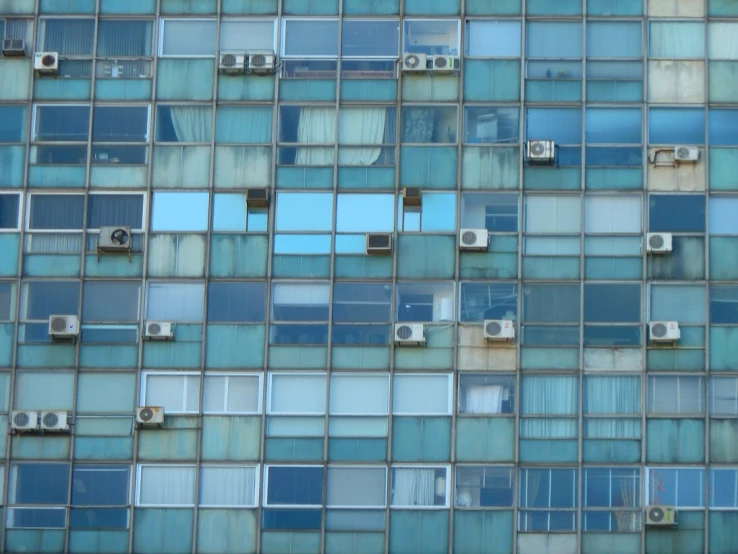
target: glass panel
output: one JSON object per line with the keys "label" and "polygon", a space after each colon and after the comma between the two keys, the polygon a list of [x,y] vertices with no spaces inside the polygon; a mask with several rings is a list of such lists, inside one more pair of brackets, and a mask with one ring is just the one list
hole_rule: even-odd
{"label": "glass panel", "polygon": [[[160,55],[165,56],[211,56],[215,54],[217,26],[215,20],[185,20],[163,19],[161,23],[162,27],[162,35],[160,39]],[[198,40],[192,40],[195,36]]]}
{"label": "glass panel", "polygon": [[338,52],[338,20],[331,19],[311,20],[285,19],[284,24],[284,31],[282,55],[286,57],[310,58],[335,57]]}

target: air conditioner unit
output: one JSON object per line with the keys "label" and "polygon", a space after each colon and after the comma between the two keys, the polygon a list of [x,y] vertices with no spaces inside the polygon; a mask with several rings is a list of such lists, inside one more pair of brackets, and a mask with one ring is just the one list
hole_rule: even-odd
{"label": "air conditioner unit", "polygon": [[106,226],[100,228],[100,232],[98,242],[98,251],[103,252],[130,252],[132,240],[131,228],[127,226]]}
{"label": "air conditioner unit", "polygon": [[418,323],[396,323],[394,327],[394,340],[397,345],[425,345],[426,341],[425,334],[425,325]]}
{"label": "air conditioner unit", "polygon": [[58,72],[59,57],[57,52],[36,52],[34,60],[34,69],[38,74],[54,75]]}
{"label": "air conditioner unit", "polygon": [[11,429],[18,432],[25,432],[37,430],[39,426],[38,417],[38,412],[34,411],[18,410],[12,411],[11,420]]}
{"label": "air conditioner unit", "polygon": [[492,341],[501,340],[511,340],[515,338],[515,326],[513,320],[484,320],[484,337],[488,340]]}
{"label": "air conditioner unit", "polygon": [[63,432],[69,430],[67,412],[63,412],[50,411],[48,412],[41,412],[40,417],[40,426],[43,431],[52,431]]}
{"label": "air conditioner unit", "polygon": [[270,188],[250,188],[246,190],[246,202],[248,207],[268,207],[270,202]]}
{"label": "air conditioner unit", "polygon": [[678,322],[674,321],[651,321],[649,324],[649,337],[652,342],[674,342],[680,340],[680,330]]}
{"label": "air conditioner unit", "polygon": [[655,505],[647,506],[646,513],[646,525],[651,526],[672,526],[676,525],[676,512],[674,506]]}
{"label": "air conditioner unit", "polygon": [[554,141],[546,140],[531,140],[526,142],[526,158],[529,163],[552,163],[555,159],[555,145]]}
{"label": "air conditioner unit", "polygon": [[273,52],[267,52],[261,53],[255,52],[247,54],[246,65],[246,69],[247,73],[256,74],[269,74],[275,72],[276,58]]}
{"label": "air conditioner unit", "polygon": [[672,251],[672,233],[647,233],[647,252],[657,254],[667,253]]}
{"label": "air conditioner unit", "polygon": [[164,421],[164,407],[137,407],[136,420],[139,425],[161,425]]}
{"label": "air conditioner unit", "polygon": [[242,53],[221,53],[219,57],[219,64],[218,68],[220,73],[229,74],[239,74],[245,72],[246,55]]}
{"label": "air conditioner unit", "polygon": [[461,229],[459,236],[459,249],[470,251],[468,250],[486,251],[488,247],[488,233],[487,229]]}
{"label": "air conditioner unit", "polygon": [[406,53],[403,57],[403,61],[402,70],[406,72],[424,72],[427,68],[427,55],[423,53]]}
{"label": "air conditioner unit", "polygon": [[392,252],[392,234],[388,233],[371,233],[366,235],[366,254],[388,254]]}
{"label": "air conditioner unit", "polygon": [[455,71],[455,58],[452,56],[436,55],[432,57],[432,64],[431,64],[433,72],[450,72]]}
{"label": "air conditioner unit", "polygon": [[54,339],[75,339],[79,334],[79,322],[76,315],[51,315],[49,319],[49,335]]}
{"label": "air conditioner unit", "polygon": [[420,206],[421,202],[422,194],[420,187],[406,187],[402,189],[403,199],[403,206]]}
{"label": "air conditioner unit", "polygon": [[700,153],[698,147],[684,146],[679,145],[674,147],[674,161],[681,163],[694,163],[698,161]]}
{"label": "air conditioner unit", "polygon": [[4,39],[2,43],[2,54],[7,57],[24,57],[26,54],[26,50],[25,41],[22,39]]}
{"label": "air conditioner unit", "polygon": [[173,325],[169,322],[151,321],[145,323],[144,338],[148,340],[173,340]]}

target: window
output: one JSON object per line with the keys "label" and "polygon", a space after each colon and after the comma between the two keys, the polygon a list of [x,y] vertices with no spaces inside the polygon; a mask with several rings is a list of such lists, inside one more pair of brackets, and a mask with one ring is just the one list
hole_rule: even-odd
{"label": "window", "polygon": [[579,234],[581,229],[581,198],[577,196],[527,195],[525,199],[524,209],[525,233],[532,233]]}
{"label": "window", "polygon": [[391,316],[391,306],[392,288],[390,283],[335,283],[333,290],[333,343],[349,345],[360,344],[389,344],[389,324]]}
{"label": "window", "polygon": [[457,142],[458,124],[457,108],[453,106],[406,106],[402,107],[402,130],[401,140],[405,143],[417,143],[421,144],[434,143],[453,143]]}
{"label": "window", "polygon": [[[15,381],[14,408],[24,410],[60,410],[71,411],[74,403],[74,386],[75,376],[73,372],[62,371],[57,368],[50,371],[17,371]],[[46,334],[49,328],[44,325]]]}
{"label": "window", "polygon": [[455,507],[467,508],[508,507],[513,507],[514,468],[509,467],[498,467],[494,466],[482,467],[472,467],[456,466],[456,486]]}
{"label": "window", "polygon": [[582,143],[581,137],[582,125],[582,113],[580,109],[566,108],[528,108],[526,112],[525,133],[526,140],[553,140],[558,145],[577,145]]}
{"label": "window", "polygon": [[203,396],[203,413],[240,414],[256,414],[261,413],[261,379],[260,375],[238,374],[209,374],[205,375],[203,382],[204,389]]}
{"label": "window", "polygon": [[366,416],[387,415],[389,408],[389,379],[387,375],[375,374],[332,373],[330,379],[330,395],[329,412],[332,416],[345,415],[362,415]]}
{"label": "window", "polygon": [[642,200],[640,196],[632,195],[601,195],[587,194],[584,198],[584,229],[586,234],[618,234],[625,233],[640,234],[642,230]]}
{"label": "window", "polygon": [[452,376],[448,374],[401,374],[395,373],[393,377],[393,413],[397,415],[450,415],[452,410]]}
{"label": "window", "polygon": [[37,231],[81,231],[84,224],[84,195],[31,194],[28,212],[28,230]]}
{"label": "window", "polygon": [[705,413],[704,399],[704,377],[666,376],[648,376],[648,414],[653,415],[696,415]]}
{"label": "window", "polygon": [[572,531],[576,529],[576,512],[572,509],[577,507],[577,470],[564,468],[557,469],[539,468],[520,468],[519,473],[518,496],[518,505],[520,510],[518,520],[518,530],[531,532],[564,531]]}
{"label": "window", "polygon": [[487,106],[466,106],[464,110],[464,142],[468,144],[510,144],[519,142],[519,110],[514,108]]}
{"label": "window", "polygon": [[217,27],[215,19],[162,19],[160,25],[159,56],[194,57],[210,57],[215,55]]}
{"label": "window", "polygon": [[103,226],[128,226],[135,231],[142,231],[144,227],[143,223],[144,211],[144,195],[140,194],[90,194],[88,198],[87,229],[98,229]]}
{"label": "window", "polygon": [[605,22],[588,20],[586,25],[587,43],[587,58],[642,58],[642,28],[640,22]]}
{"label": "window", "polygon": [[[11,464],[8,477],[8,505],[66,505],[68,501],[69,487],[69,464],[63,463],[18,463]],[[7,528],[56,528],[63,529],[66,525],[66,509],[61,507],[47,508],[35,507],[31,508],[8,508],[6,522]]]}
{"label": "window", "polygon": [[296,58],[335,58],[338,53],[338,19],[313,19],[309,20],[299,19],[283,19],[282,56]]}
{"label": "window", "polygon": [[48,320],[51,315],[74,315],[78,313],[79,287],[79,281],[28,281],[23,284],[21,300],[21,320]]}
{"label": "window", "polygon": [[406,206],[401,198],[398,210],[398,230],[409,232],[436,232],[441,231],[452,232],[456,231],[456,193],[423,192],[421,206]]}
{"label": "window", "polygon": [[26,108],[22,106],[13,106],[7,105],[5,106],[0,106],[0,143],[18,143],[25,140],[25,132]]}
{"label": "window", "polygon": [[102,20],[98,21],[97,58],[113,58],[130,57],[134,58],[151,57],[152,53],[153,21],[143,20]]}
{"label": "window", "polygon": [[403,53],[424,53],[428,55],[448,55],[459,56],[459,48],[460,20],[419,20],[405,19],[403,29]]}
{"label": "window", "polygon": [[149,110],[148,106],[94,106],[93,113],[92,142],[146,142],[148,138],[148,118]]}
{"label": "window", "polygon": [[242,323],[251,322],[263,322],[265,317],[266,283],[262,282],[210,282],[208,286],[208,311],[207,318],[209,323],[216,322]]}
{"label": "window", "polygon": [[451,321],[455,320],[454,301],[454,283],[413,283],[403,282],[396,285],[397,304],[396,322],[430,322]]}
{"label": "window", "polygon": [[200,388],[200,376],[194,373],[144,372],[142,376],[142,383],[141,406],[158,406],[163,407],[166,413],[195,413],[199,412]]}
{"label": "window", "polygon": [[86,105],[65,104],[67,105],[36,105],[34,115],[35,119],[33,127],[34,128],[33,141],[77,142],[86,142],[89,137],[89,129],[90,107]]}
{"label": "window", "polygon": [[15,315],[15,282],[0,281],[0,321],[11,321]]}
{"label": "window", "polygon": [[738,378],[732,377],[711,377],[709,383],[709,412],[711,416],[738,416]]}
{"label": "window", "polygon": [[448,506],[449,490],[448,467],[412,467],[392,466],[391,500],[390,504],[392,508],[420,509],[435,508],[443,508]]}
{"label": "window", "polygon": [[648,118],[649,144],[662,145],[687,144],[701,145],[705,143],[705,114],[703,108],[649,108]]}
{"label": "window", "polygon": [[130,467],[117,465],[74,465],[72,476],[72,491],[69,527],[75,529],[128,529],[129,510],[125,506],[129,506]]}
{"label": "window", "polygon": [[16,193],[0,193],[0,230],[17,230],[19,226],[20,200],[20,195]]}
{"label": "window", "polygon": [[197,143],[210,143],[212,136],[212,108],[208,106],[189,106],[157,105],[156,114],[156,132],[155,141],[160,142]]}
{"label": "window", "polygon": [[523,285],[523,322],[532,323],[575,323],[579,323],[580,302],[579,298],[580,290],[579,285],[547,284]]}
{"label": "window", "polygon": [[138,466],[136,506],[193,506],[195,501],[195,484],[196,470],[195,466],[183,465],[150,465],[146,464]]}
{"label": "window", "polygon": [[328,466],[327,471],[327,494],[326,505],[330,508],[382,508],[386,507],[387,471],[385,467],[346,467]]}
{"label": "window", "polygon": [[711,22],[707,24],[708,34],[708,59],[717,59],[734,60],[738,59],[738,47],[732,38],[738,35],[738,27],[735,22]]}
{"label": "window", "polygon": [[738,323],[738,287],[732,286],[712,286],[710,289],[710,322],[713,324],[731,324]]}
{"label": "window", "polygon": [[520,21],[484,20],[467,21],[465,56],[470,57],[494,58],[507,57],[520,57],[521,51],[521,26]]}
{"label": "window", "polygon": [[272,288],[271,320],[280,324],[272,326],[271,344],[326,344],[328,330],[330,285],[326,283],[275,283]]}
{"label": "window", "polygon": [[490,319],[498,319],[517,320],[517,285],[510,283],[461,283],[460,288],[460,313],[459,320],[463,322],[480,322]]}
{"label": "window", "polygon": [[585,283],[584,288],[584,322],[624,323],[631,322],[639,322],[641,318],[641,287],[637,284],[601,284]]}
{"label": "window", "polygon": [[395,196],[391,194],[339,194],[337,196],[336,231],[342,233],[394,232],[394,206]]}
{"label": "window", "polygon": [[271,143],[272,116],[273,112],[272,107],[240,106],[219,106],[216,110],[216,131],[215,142],[221,144],[248,144]]}
{"label": "window", "polygon": [[256,208],[247,206],[245,194],[231,193],[214,193],[213,202],[212,231],[236,231],[265,232],[267,228],[268,208]]}
{"label": "window", "polygon": [[587,108],[586,113],[585,126],[585,140],[587,144],[640,144],[642,140],[642,117],[640,108],[625,109],[621,108]]}
{"label": "window", "polygon": [[651,22],[649,29],[649,57],[653,58],[676,59],[696,59],[703,58],[705,54],[705,25],[701,22]]}
{"label": "window", "polygon": [[333,195],[329,193],[288,193],[282,192],[277,194],[276,221],[276,231],[328,231],[332,230]]}
{"label": "window", "polygon": [[359,20],[343,19],[341,54],[342,58],[397,58],[399,47],[399,22],[395,20]]}
{"label": "window", "polygon": [[323,493],[324,475],[323,468],[319,466],[265,466],[264,506],[320,507],[323,503]]}
{"label": "window", "polygon": [[68,18],[58,19],[42,18],[39,23],[37,51],[57,52],[62,56],[92,56],[94,48],[95,19]]}
{"label": "window", "polygon": [[704,195],[667,194],[669,195],[649,195],[649,231],[654,232],[688,232],[705,233],[705,199]]}
{"label": "window", "polygon": [[587,414],[616,415],[639,414],[641,410],[641,377],[585,375],[583,383],[583,412]]}
{"label": "window", "polygon": [[733,510],[738,508],[738,470],[734,468],[713,468],[709,470],[709,509],[729,509]]}
{"label": "window", "polygon": [[207,192],[154,192],[153,197],[152,224],[152,231],[206,231],[208,227],[209,196]]}
{"label": "window", "polygon": [[200,486],[199,505],[210,507],[253,507],[257,505],[256,501],[258,481],[258,468],[254,466],[229,466],[202,466],[200,470]]}
{"label": "window", "polygon": [[[638,532],[641,527],[641,512],[635,510],[641,507],[640,470],[637,468],[583,468],[583,507],[588,508],[597,508],[597,510],[584,510],[583,515],[583,529],[587,531],[603,531]],[[601,508],[615,508],[618,510],[606,511]]]}
{"label": "window", "polygon": [[276,23],[275,19],[261,20],[222,19],[220,29],[220,52],[237,51],[241,52],[264,51],[276,51]]}
{"label": "window", "polygon": [[469,374],[459,374],[458,414],[510,414],[515,412],[515,379],[513,375],[497,374]]}
{"label": "window", "polygon": [[203,317],[204,292],[204,283],[153,283],[149,282],[147,286],[147,306],[146,319],[154,321],[195,322],[201,322]]}
{"label": "window", "polygon": [[461,228],[481,229],[485,228],[490,232],[518,232],[518,194],[477,193],[462,193]]}
{"label": "window", "polygon": [[662,468],[646,467],[646,505],[670,505],[680,508],[704,508],[704,468]]}
{"label": "window", "polygon": [[738,110],[734,109],[717,109],[713,108],[708,111],[708,141],[711,146],[723,145],[730,146],[738,144],[738,133],[735,128],[738,124]]}
{"label": "window", "polygon": [[321,415],[326,413],[326,373],[270,373],[268,382],[267,413],[272,414],[286,414],[291,415],[300,414],[307,415],[312,414]]}
{"label": "window", "polygon": [[126,322],[137,322],[139,318],[140,292],[141,288],[140,282],[112,281],[84,281],[83,293],[82,318],[84,323],[107,322],[121,323]]}
{"label": "window", "polygon": [[578,408],[578,378],[569,376],[522,376],[520,385],[521,407],[521,413],[527,415],[576,415]]}
{"label": "window", "polygon": [[[84,372],[79,374],[78,380],[76,412],[81,413],[113,414],[118,413],[122,416],[115,420],[121,422],[127,419],[129,426],[127,434],[132,432],[130,425],[132,414],[137,401],[136,386],[136,376],[135,372],[115,373],[107,371],[96,373]],[[103,425],[99,425],[98,429],[105,430]],[[76,432],[80,434],[79,427]]]}
{"label": "window", "polygon": [[527,23],[527,55],[532,58],[582,58],[582,22],[550,22],[536,21]]}

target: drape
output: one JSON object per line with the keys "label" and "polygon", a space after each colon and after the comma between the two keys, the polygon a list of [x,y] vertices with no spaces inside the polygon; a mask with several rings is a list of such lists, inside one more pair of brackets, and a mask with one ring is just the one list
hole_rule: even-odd
{"label": "drape", "polygon": [[230,466],[226,467],[202,467],[200,478],[200,494],[199,501],[200,505],[223,506],[251,506],[255,504],[256,471],[254,467],[247,467]]}
{"label": "drape", "polygon": [[419,107],[412,107],[403,109],[402,126],[402,142],[409,143],[428,143],[432,141],[435,124],[435,111],[433,108]]}
{"label": "drape", "polygon": [[414,469],[393,469],[393,476],[392,498],[391,505],[396,506],[434,506],[434,479],[435,471],[432,469]]}
{"label": "drape", "polygon": [[206,107],[194,107],[170,106],[169,111],[178,142],[209,142],[211,139],[212,113],[210,109]]}
{"label": "drape", "polygon": [[[335,142],[336,133],[335,124],[336,112],[334,108],[301,108],[297,134],[297,143],[330,144]],[[298,148],[296,152],[295,165],[333,165],[333,150],[324,148]]]}
{"label": "drape", "polygon": [[141,470],[140,483],[139,505],[176,505],[185,506],[194,504],[195,467],[169,466],[143,466]]}
{"label": "drape", "polygon": [[521,418],[520,423],[520,429],[519,433],[521,438],[536,439],[544,439],[557,438],[561,439],[568,438],[576,438],[578,431],[578,423],[576,419],[564,418]]}
{"label": "drape", "polygon": [[481,147],[465,147],[463,152],[462,175],[464,186],[470,188],[487,188],[504,189],[515,188],[518,181],[519,171],[517,163],[517,149]]}
{"label": "drape", "polygon": [[619,376],[615,377],[603,376],[586,376],[584,382],[584,414],[638,414],[640,410],[640,377]]}
{"label": "drape", "polygon": [[628,439],[638,439],[641,435],[641,424],[640,420],[626,419],[599,419],[587,418],[585,426],[585,437],[591,439],[607,439],[611,438]]}
{"label": "drape", "polygon": [[521,392],[522,396],[521,413],[529,415],[575,415],[577,411],[577,377],[549,376],[523,376],[522,381]]}
{"label": "drape", "polygon": [[112,21],[100,20],[98,34],[97,57],[144,57],[151,56],[152,34],[153,26],[151,21]]}
{"label": "drape", "polygon": [[372,148],[365,145],[382,145],[385,136],[386,114],[388,110],[384,108],[343,108],[339,118],[339,143],[349,145],[362,145],[362,148],[339,149],[338,165],[371,165],[377,161],[381,153],[381,148]]}
{"label": "drape", "polygon": [[479,385],[466,388],[466,413],[501,413],[503,396],[503,387],[500,385]]}
{"label": "drape", "polygon": [[61,55],[78,56],[91,56],[93,52],[95,22],[91,19],[47,19],[42,22],[43,28],[41,32],[43,39],[43,51],[57,52]]}

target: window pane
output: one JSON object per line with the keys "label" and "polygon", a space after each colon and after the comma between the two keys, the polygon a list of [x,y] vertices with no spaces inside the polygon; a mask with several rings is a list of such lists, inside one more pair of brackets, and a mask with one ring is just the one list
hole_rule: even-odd
{"label": "window pane", "polygon": [[397,57],[399,46],[399,22],[395,20],[353,20],[345,19],[343,23],[341,56],[346,57],[372,58],[381,57]]}
{"label": "window pane", "polygon": [[582,114],[581,109],[561,108],[528,108],[526,112],[525,132],[526,140],[553,140],[558,144],[581,144]]}
{"label": "window pane", "polygon": [[398,414],[447,414],[451,412],[450,399],[451,394],[449,376],[443,374],[431,375],[395,374],[393,380],[393,413]]}
{"label": "window pane", "polygon": [[524,285],[523,290],[523,322],[531,323],[535,322],[546,323],[563,322],[578,323],[580,310],[579,291],[579,285]]}
{"label": "window pane", "polygon": [[738,508],[738,470],[731,468],[715,468],[709,470],[709,508]]}
{"label": "window pane", "polygon": [[316,414],[324,414],[326,409],[326,374],[300,374],[274,373],[270,376],[269,413]]}
{"label": "window pane", "polygon": [[281,231],[328,231],[332,230],[333,195],[329,193],[277,193],[276,230]]}
{"label": "window pane", "polygon": [[161,142],[210,143],[212,134],[212,108],[205,106],[176,106],[158,105],[156,112],[156,140]]}
{"label": "window pane", "polygon": [[425,507],[446,507],[448,477],[446,468],[417,468],[397,467],[392,469],[391,499],[390,504],[394,507],[403,507],[415,509],[421,509]]}
{"label": "window pane", "polygon": [[208,206],[209,195],[205,192],[190,193],[172,192],[154,192],[153,197],[152,224],[152,231],[206,231],[208,226]]}
{"label": "window pane", "polygon": [[636,284],[584,284],[584,322],[609,322],[614,323],[639,322],[641,317],[641,286]]}
{"label": "window pane", "polygon": [[585,414],[614,414],[618,415],[637,414],[641,411],[641,382],[640,377],[619,376],[598,376],[588,375],[584,377],[583,388],[583,410]]}
{"label": "window pane", "polygon": [[738,35],[738,24],[735,22],[712,22],[708,24],[708,57],[711,59],[729,59],[733,60],[738,59],[738,45],[733,38]]}
{"label": "window pane", "polygon": [[682,144],[704,144],[705,140],[704,117],[704,110],[692,108],[649,108],[649,143],[669,145]]}
{"label": "window pane", "polygon": [[84,323],[99,322],[138,322],[141,284],[136,282],[85,281],[83,291],[83,305],[82,318]]}
{"label": "window pane", "polygon": [[95,106],[93,112],[92,140],[99,142],[146,142],[148,135],[148,107],[117,107]]}
{"label": "window pane", "polygon": [[41,19],[39,25],[38,51],[57,52],[63,56],[92,56],[94,45],[95,19],[84,19],[60,18],[58,19]]}
{"label": "window pane", "polygon": [[290,57],[336,57],[338,52],[338,20],[304,20],[286,19],[284,23],[283,55]]}
{"label": "window pane", "polygon": [[25,283],[22,304],[22,318],[28,320],[47,320],[50,315],[73,315],[78,314],[79,283],[64,281],[35,281]]}
{"label": "window pane", "polygon": [[727,323],[738,323],[738,287],[732,286],[714,286],[710,288],[710,322],[714,324]]}
{"label": "window pane", "polygon": [[256,482],[257,476],[255,467],[229,466],[225,467],[202,467],[200,475],[200,493],[199,502],[201,506],[226,506],[230,507],[245,506],[254,506],[256,502]]}
{"label": "window pane", "polygon": [[648,482],[646,498],[649,504],[658,504],[673,505],[677,507],[704,507],[704,468],[647,468]]}
{"label": "window pane", "polygon": [[608,234],[621,233],[627,233],[640,234],[642,222],[642,200],[640,196],[612,195],[585,195],[584,203],[585,233],[604,233]]}
{"label": "window pane", "polygon": [[651,22],[649,39],[650,49],[650,57],[656,58],[677,59],[704,58],[705,30],[704,23],[699,22]]}
{"label": "window pane", "polygon": [[708,113],[708,140],[711,145],[738,145],[738,140],[738,110],[734,109],[710,109]]}
{"label": "window pane", "polygon": [[328,284],[318,283],[309,284],[305,283],[274,283],[272,291],[272,319],[278,321],[327,321],[329,314],[329,297],[330,289]]}
{"label": "window pane", "polygon": [[189,506],[194,505],[195,489],[195,478],[196,472],[195,467],[187,466],[154,466],[146,465],[140,467],[139,498],[138,505]]}
{"label": "window pane", "polygon": [[25,140],[24,132],[25,126],[26,108],[22,106],[0,106],[0,143],[16,143]]}
{"label": "window pane", "polygon": [[490,414],[513,413],[515,405],[515,381],[513,377],[508,375],[482,374],[461,374],[459,378],[459,393],[458,397],[459,413],[480,414]]}
{"label": "window pane", "polygon": [[587,57],[600,58],[637,58],[642,56],[642,31],[640,22],[609,22],[587,21]]}
{"label": "window pane", "polygon": [[164,408],[165,412],[198,412],[200,389],[200,376],[189,374],[163,374],[149,373],[144,375],[145,379],[145,406],[159,406]]}
{"label": "window pane", "polygon": [[567,508],[577,507],[577,470],[570,469],[521,468],[518,492],[518,502],[521,507],[532,508],[548,508],[552,507]]}
{"label": "window pane", "polygon": [[326,505],[336,507],[384,507],[386,490],[386,468],[368,468],[328,467],[327,472],[327,496]]}
{"label": "window pane", "polygon": [[87,141],[89,136],[89,127],[90,107],[79,105],[44,105],[36,107],[34,134],[34,140],[39,141]]}
{"label": "window pane", "polygon": [[333,323],[389,323],[391,314],[390,304],[391,300],[391,285],[387,283],[335,283],[333,301]]}
{"label": "window pane", "polygon": [[653,321],[678,321],[682,323],[692,323],[699,324],[705,322],[705,287],[700,285],[678,285],[674,286],[664,285],[651,285],[650,292],[651,309],[649,319]]}
{"label": "window pane", "polygon": [[144,196],[140,194],[133,195],[127,194],[90,194],[89,199],[87,220],[89,229],[95,229],[105,226],[129,226],[133,229],[143,229],[143,212]]}
{"label": "window pane", "polygon": [[403,51],[407,53],[425,53],[429,55],[440,54],[459,55],[459,20],[411,20],[405,19],[404,24]]}
{"label": "window pane", "polygon": [[454,302],[454,283],[413,283],[403,282],[397,284],[396,289],[397,300],[396,305],[396,322],[404,322],[454,321],[455,317]]}
{"label": "window pane", "polygon": [[641,108],[632,109],[612,108],[587,108],[586,113],[586,120],[585,139],[588,144],[641,144]]}
{"label": "window pane", "polygon": [[263,322],[265,317],[266,283],[259,283],[241,282],[237,283],[227,282],[211,282],[208,287],[208,322]]}
{"label": "window pane", "polygon": [[584,468],[583,473],[583,505],[587,507],[624,507],[628,508],[640,506],[640,469],[620,468]]}
{"label": "window pane", "polygon": [[330,396],[329,413],[333,415],[347,414],[352,415],[384,415],[388,413],[389,391],[389,378],[385,375],[357,374],[332,374],[330,380]]}
{"label": "window pane", "polygon": [[[172,20],[166,19],[162,21],[161,55],[166,56],[211,56],[215,54],[216,38],[216,20]],[[192,39],[197,36],[197,40]]]}
{"label": "window pane", "polygon": [[242,376],[234,375],[205,375],[204,380],[203,411],[214,413],[259,413],[259,406],[261,395],[260,378],[255,375]]}
{"label": "window pane", "polygon": [[78,506],[125,506],[129,503],[130,468],[125,466],[74,465],[72,479],[72,491],[71,504]]}
{"label": "window pane", "polygon": [[36,463],[20,463],[11,465],[8,480],[8,504],[39,504],[43,505],[56,504],[65,505],[67,501],[69,488],[69,464],[63,463],[52,463],[48,464]]}
{"label": "window pane", "polygon": [[275,39],[275,24],[274,20],[253,20],[249,21],[241,20],[233,20],[223,19],[221,23],[220,34],[220,51],[238,51],[242,52],[251,51],[274,51]]}
{"label": "window pane", "polygon": [[504,467],[456,467],[456,497],[455,506],[460,507],[513,507],[513,490],[514,476],[512,468]]}
{"label": "window pane", "polygon": [[738,378],[732,377],[710,377],[709,400],[709,413],[712,415],[722,415],[733,416],[738,415]]}
{"label": "window pane", "polygon": [[266,505],[297,505],[301,506],[314,505],[320,506],[322,504],[323,480],[323,467],[301,466],[271,466],[266,469]]}
{"label": "window pane", "polygon": [[74,399],[73,394],[75,377],[73,373],[56,369],[51,371],[21,371],[16,373],[15,386],[14,408],[25,410],[64,410],[71,411]]}
{"label": "window pane", "polygon": [[98,33],[97,57],[151,57],[152,51],[153,21],[120,20],[99,20]]}
{"label": "window pane", "polygon": [[457,107],[445,106],[402,106],[402,142],[409,143],[455,143],[457,138]]}
{"label": "window pane", "polygon": [[15,318],[15,282],[0,282],[0,321],[8,321]]}
{"label": "window pane", "polygon": [[18,229],[20,197],[19,194],[14,193],[12,194],[0,194],[0,229]]}
{"label": "window pane", "polygon": [[516,143],[519,139],[519,110],[515,108],[507,108],[487,106],[470,106],[464,108],[464,142],[474,144],[481,143],[485,144]]}
{"label": "window pane", "polygon": [[517,316],[517,288],[516,284],[498,283],[462,283],[460,288],[461,292],[460,303],[460,322],[473,321],[480,322],[487,319],[502,319],[515,320]]}
{"label": "window pane", "polygon": [[204,285],[197,283],[149,283],[147,289],[147,319],[155,321],[174,321],[185,322],[189,321],[196,322],[202,321],[203,315],[204,291]]}
{"label": "window pane", "polygon": [[690,195],[670,194],[668,195],[650,195],[649,200],[649,231],[654,232],[690,232],[705,233],[705,197],[701,195]]}
{"label": "window pane", "polygon": [[467,24],[466,55],[470,57],[519,57],[521,49],[521,24],[517,21],[469,21]]}
{"label": "window pane", "polygon": [[704,379],[700,377],[652,376],[648,380],[648,413],[665,415],[672,414],[680,415],[691,414],[701,414],[705,412],[704,399]]}
{"label": "window pane", "polygon": [[579,233],[581,229],[581,198],[577,196],[548,196],[538,195],[534,196],[528,195],[525,199],[525,233]]}
{"label": "window pane", "polygon": [[395,196],[391,194],[337,194],[336,232],[392,232],[394,228],[394,202]]}
{"label": "window pane", "polygon": [[33,194],[31,198],[31,203],[29,219],[29,229],[36,230],[81,230],[84,222],[84,195],[63,195]]}
{"label": "window pane", "polygon": [[491,232],[518,232],[518,209],[519,195],[513,194],[462,193],[461,228],[481,229],[485,228]]}
{"label": "window pane", "polygon": [[527,48],[528,56],[534,58],[580,58],[582,54],[582,24],[578,22],[528,22],[527,27]]}

